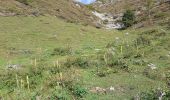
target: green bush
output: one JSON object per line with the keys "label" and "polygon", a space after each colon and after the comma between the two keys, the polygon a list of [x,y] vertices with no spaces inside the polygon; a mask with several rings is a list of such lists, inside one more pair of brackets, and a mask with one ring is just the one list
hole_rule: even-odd
{"label": "green bush", "polygon": [[88,93],[87,90],[79,85],[75,85],[73,89],[73,93],[76,97],[81,98],[82,98]]}
{"label": "green bush", "polygon": [[76,65],[80,67],[83,68],[89,67],[89,64],[87,59],[86,58],[78,57],[76,60],[75,66]]}
{"label": "green bush", "polygon": [[[107,65],[107,66],[117,68],[128,70],[128,66],[127,59],[128,59],[135,53],[132,51],[135,51],[131,49],[134,49],[130,46],[127,47],[125,44],[119,43],[121,44],[117,43],[119,44],[115,43],[111,43],[107,45],[107,47],[111,47],[105,52],[104,57],[105,61]],[[123,49],[122,54],[121,52],[121,45]],[[127,53],[124,53],[125,52]]]}
{"label": "green bush", "polygon": [[84,57],[75,57],[77,58],[73,57],[69,57],[65,63],[64,64],[65,66],[69,68],[73,66],[75,67],[86,68],[90,66],[89,63],[88,59]]}
{"label": "green bush", "polygon": [[136,42],[137,47],[138,46],[142,46],[140,45],[145,46],[150,46],[151,45],[151,41],[149,37],[141,35],[138,37],[137,36]]}
{"label": "green bush", "polygon": [[96,75],[100,77],[105,77],[110,74],[115,73],[119,72],[118,71],[117,69],[114,69],[106,67],[102,67],[97,73]]}
{"label": "green bush", "polygon": [[7,90],[9,93],[14,91],[14,89],[16,86],[15,74],[14,73],[16,72],[10,71],[6,74],[0,74],[0,81],[1,79],[0,84],[0,89],[4,89],[3,88],[7,89]]}
{"label": "green bush", "polygon": [[96,9],[91,5],[90,5],[85,6],[90,10],[92,10],[92,11]]}
{"label": "green bush", "polygon": [[68,94],[65,92],[67,91],[65,91],[60,87],[57,86],[56,88],[52,93],[50,97],[50,100],[68,100]]}
{"label": "green bush", "polygon": [[135,17],[134,13],[130,10],[126,10],[126,11],[123,16],[122,21],[125,27],[126,28],[132,26],[135,22]]}
{"label": "green bush", "polygon": [[55,48],[52,53],[51,55],[54,55],[52,56],[57,55],[63,56],[70,55],[72,54],[72,49],[69,47],[65,48]]}
{"label": "green bush", "polygon": [[163,12],[159,12],[155,14],[154,17],[154,18],[158,18],[156,19],[161,18],[163,19],[166,15],[167,17],[167,14]]}
{"label": "green bush", "polygon": [[170,91],[166,91],[166,95],[164,96],[164,100],[166,100],[170,99]]}

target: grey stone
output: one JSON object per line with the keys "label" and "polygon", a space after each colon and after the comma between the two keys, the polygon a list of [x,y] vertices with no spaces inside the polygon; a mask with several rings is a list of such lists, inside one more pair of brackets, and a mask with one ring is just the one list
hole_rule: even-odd
{"label": "grey stone", "polygon": [[19,64],[8,64],[7,67],[7,69],[15,69],[16,70],[21,68],[23,66]]}

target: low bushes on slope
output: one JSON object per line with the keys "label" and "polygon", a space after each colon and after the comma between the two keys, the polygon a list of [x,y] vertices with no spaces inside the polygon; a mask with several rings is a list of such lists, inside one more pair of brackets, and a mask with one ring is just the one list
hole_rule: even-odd
{"label": "low bushes on slope", "polygon": [[32,2],[32,0],[15,0],[26,5],[29,5],[30,2]]}

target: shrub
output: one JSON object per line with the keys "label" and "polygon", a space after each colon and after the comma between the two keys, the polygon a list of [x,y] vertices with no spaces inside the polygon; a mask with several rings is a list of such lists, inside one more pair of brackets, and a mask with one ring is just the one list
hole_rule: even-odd
{"label": "shrub", "polygon": [[158,12],[160,13],[156,13],[154,16],[154,18],[158,18],[156,19],[161,18],[163,19],[166,15],[167,17],[166,13],[162,12]]}
{"label": "shrub", "polygon": [[15,0],[26,5],[29,5],[30,2],[32,2],[32,0]]}
{"label": "shrub", "polygon": [[6,74],[0,74],[0,81],[1,79],[0,84],[0,89],[6,88],[7,89],[9,93],[14,91],[14,89],[16,86],[15,74],[14,73],[16,72],[11,71],[13,72],[9,72]]}
{"label": "shrub", "polygon": [[140,99],[143,100],[157,100],[158,99],[156,95],[154,94],[156,94],[155,91],[150,91],[148,92],[142,92],[140,95]]}
{"label": "shrub", "polygon": [[61,87],[57,86],[56,89],[55,88],[50,97],[50,100],[68,100],[68,96],[66,95],[68,95]]}
{"label": "shrub", "polygon": [[160,100],[169,100],[170,96],[170,91],[164,91],[160,89],[155,89],[157,90],[153,90],[145,92],[140,93],[139,98],[141,100],[159,100],[159,96],[160,98],[162,94],[162,99]]}
{"label": "shrub", "polygon": [[164,97],[165,100],[168,100],[170,97],[170,91],[166,91],[166,95]]}
{"label": "shrub", "polygon": [[170,30],[170,18],[167,22],[167,30]]}
{"label": "shrub", "polygon": [[136,41],[136,45],[140,46],[140,45],[144,46],[148,46],[152,43],[151,42],[150,38],[146,36],[140,35],[141,36],[137,37]]}
{"label": "shrub", "polygon": [[120,53],[120,46],[115,47],[117,46],[110,48],[105,52],[105,53],[103,58],[106,65],[110,67],[114,67],[122,69],[128,70],[128,65],[126,60],[127,54],[125,55]]}
{"label": "shrub", "polygon": [[155,29],[151,29],[146,31],[145,31],[140,34],[152,35],[153,35],[159,31]]}
{"label": "shrub", "polygon": [[115,73],[119,72],[118,71],[117,69],[113,69],[105,67],[103,67],[103,68],[99,70],[99,71],[96,75],[100,77],[105,77],[110,74]]}
{"label": "shrub", "polygon": [[122,19],[123,25],[124,23],[125,28],[132,26],[135,22],[135,17],[134,13],[130,10],[127,10],[124,14]]}
{"label": "shrub", "polygon": [[74,66],[77,67],[86,68],[90,66],[89,64],[89,60],[88,62],[87,58],[82,57],[78,57],[74,58],[75,57],[69,57],[65,63],[64,64],[65,66],[69,68],[70,67]]}
{"label": "shrub", "polygon": [[66,55],[71,55],[72,53],[72,49],[69,47],[65,48],[56,48],[54,49],[52,54],[50,54],[54,56],[55,55],[65,56]]}
{"label": "shrub", "polygon": [[146,67],[143,72],[143,76],[144,75],[149,78],[155,80],[161,80],[165,77],[163,77],[163,74],[160,68],[159,70],[157,69],[151,69],[150,67]]}
{"label": "shrub", "polygon": [[82,98],[88,93],[87,90],[79,85],[75,85],[73,89],[73,94],[79,98]]}
{"label": "shrub", "polygon": [[85,68],[89,66],[88,60],[86,58],[78,57],[76,60],[76,61],[75,65],[81,67],[81,68]]}
{"label": "shrub", "polygon": [[90,5],[85,6],[90,10],[92,10],[92,11],[96,9],[91,5]]}
{"label": "shrub", "polygon": [[31,94],[31,100],[38,100],[35,98],[41,94],[37,92],[33,92],[33,94]]}
{"label": "shrub", "polygon": [[[167,72],[165,72],[165,77],[166,83],[169,89],[170,85],[170,75],[169,68],[165,70],[167,70]],[[170,95],[170,92],[169,93]]]}

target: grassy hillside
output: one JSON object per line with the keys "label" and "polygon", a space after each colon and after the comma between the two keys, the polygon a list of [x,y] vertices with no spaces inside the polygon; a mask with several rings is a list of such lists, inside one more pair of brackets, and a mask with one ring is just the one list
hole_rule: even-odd
{"label": "grassy hillside", "polygon": [[45,16],[47,15],[56,16],[69,22],[79,22],[92,25],[95,20],[95,18],[91,13],[85,6],[81,5],[77,5],[71,0],[0,0],[0,16],[20,16],[43,16],[41,15]]}
{"label": "grassy hillside", "polygon": [[[72,23],[67,23],[55,17],[48,16],[44,17],[0,17],[0,42],[0,72],[1,70],[0,76],[1,80],[0,83],[0,97],[6,100],[15,99],[23,100],[24,99],[30,99],[34,100],[38,98],[45,100],[49,99],[54,100],[59,99],[63,100],[68,99],[68,100],[84,98],[88,100],[110,100],[131,99],[142,92],[153,90],[159,88],[167,91],[167,86],[169,71],[169,56],[170,46],[169,31],[167,27],[158,26],[136,30],[131,29],[123,31],[95,29],[95,28],[88,26],[84,26]],[[110,91],[110,87],[114,87],[114,91]],[[95,89],[99,87],[99,91]]]}
{"label": "grassy hillside", "polygon": [[[164,3],[157,7],[152,9],[151,18],[152,23],[149,23],[148,16],[145,11],[142,16],[137,16],[137,23],[147,23],[145,27],[137,28],[131,27],[125,30],[114,30],[98,29],[86,24],[91,24],[95,20],[91,17],[90,10],[94,10],[92,5],[86,6],[80,6],[80,8],[68,0],[27,0],[27,3],[20,2],[23,0],[0,0],[0,100],[80,100],[158,100],[158,98],[162,98],[162,100],[170,100],[170,42],[170,25],[169,4]],[[120,2],[112,8],[110,10],[111,4],[105,9],[94,8],[102,12],[106,10],[110,13],[117,13],[124,12],[127,5],[133,5],[132,1],[128,0],[127,2]],[[130,10],[134,11],[136,5],[130,6]],[[119,12],[112,12],[116,7]],[[137,1],[141,3],[143,1]]]}

